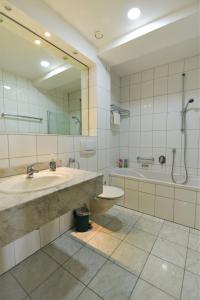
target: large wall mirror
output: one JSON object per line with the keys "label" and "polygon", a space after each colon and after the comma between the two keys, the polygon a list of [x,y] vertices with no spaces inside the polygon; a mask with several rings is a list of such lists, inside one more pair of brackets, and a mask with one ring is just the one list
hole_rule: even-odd
{"label": "large wall mirror", "polygon": [[69,135],[88,135],[88,68],[84,65],[50,43],[46,41],[4,15],[0,14],[0,132],[7,133],[46,134]]}

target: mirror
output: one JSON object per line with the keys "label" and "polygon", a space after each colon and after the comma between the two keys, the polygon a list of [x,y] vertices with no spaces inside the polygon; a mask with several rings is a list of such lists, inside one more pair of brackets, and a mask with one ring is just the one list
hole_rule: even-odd
{"label": "mirror", "polygon": [[[0,14],[0,120],[0,132],[9,133],[21,133],[71,135],[88,135],[88,68],[57,47],[18,24],[6,16]],[[48,37],[49,41],[52,37]]]}

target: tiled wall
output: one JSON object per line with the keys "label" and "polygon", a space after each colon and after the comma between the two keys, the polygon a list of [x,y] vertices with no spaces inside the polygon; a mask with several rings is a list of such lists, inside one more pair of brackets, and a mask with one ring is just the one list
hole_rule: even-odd
{"label": "tiled wall", "polygon": [[55,114],[55,121],[56,123],[54,127],[58,127],[58,132],[69,132],[69,119],[66,123],[64,118],[56,118],[56,114],[63,113],[63,112],[68,116],[68,95],[64,90],[56,89],[49,91],[45,92],[36,88],[30,80],[6,71],[0,70],[0,113],[5,112],[5,113],[18,114],[38,117],[43,118],[42,122],[29,121],[20,119],[10,118],[0,118],[0,132],[33,133],[47,133],[47,111],[50,111]]}
{"label": "tiled wall", "polygon": [[[181,108],[182,88],[182,73],[186,72],[185,85],[185,99],[194,98],[195,102],[189,106],[190,109],[187,115],[187,126],[188,146],[187,163],[190,174],[199,174],[200,164],[199,148],[200,126],[200,56],[191,57],[165,65],[163,65],[121,78],[121,94],[120,96],[121,106],[130,109],[131,117],[122,119],[120,139],[120,157],[129,159],[131,167],[136,167],[137,163],[136,158],[138,155],[146,157],[155,157],[155,165],[151,168],[161,171],[167,172],[171,169],[172,157],[171,148],[177,148],[176,165],[176,171],[183,172],[183,136],[180,130],[181,126],[181,116],[180,112]],[[158,164],[158,157],[165,154],[167,161],[166,166],[162,167]]]}

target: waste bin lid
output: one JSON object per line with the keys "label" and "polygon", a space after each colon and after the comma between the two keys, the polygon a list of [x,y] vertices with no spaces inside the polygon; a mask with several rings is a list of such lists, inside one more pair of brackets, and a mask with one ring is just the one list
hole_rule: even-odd
{"label": "waste bin lid", "polygon": [[122,197],[124,195],[124,191],[121,189],[116,187],[103,185],[103,193],[99,195],[98,194],[98,198],[100,198],[113,199]]}
{"label": "waste bin lid", "polygon": [[77,208],[75,211],[76,216],[84,216],[89,215],[89,211],[88,208],[84,207],[80,208]]}

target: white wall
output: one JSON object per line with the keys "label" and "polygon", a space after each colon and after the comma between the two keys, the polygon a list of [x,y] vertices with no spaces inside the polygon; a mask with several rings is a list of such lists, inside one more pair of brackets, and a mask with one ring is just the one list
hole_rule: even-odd
{"label": "white wall", "polygon": [[[180,130],[181,126],[181,117],[182,79],[182,73],[186,72],[185,85],[185,97],[186,101],[191,98],[195,99],[194,103],[190,105],[190,109],[187,115],[187,124],[188,148],[187,163],[190,174],[200,174],[200,145],[199,145],[200,131],[200,56],[191,57],[165,65],[163,65],[121,78],[121,92],[120,99],[122,107],[130,109],[131,117],[126,119],[122,119],[120,139],[120,157],[129,159],[131,168],[137,166],[136,158],[138,155],[146,157],[155,157],[155,164],[151,167],[160,171],[168,172],[171,168],[172,158],[172,148],[177,148],[176,167],[176,171],[183,172],[183,136]],[[165,154],[167,161],[166,166],[161,167],[158,162],[158,157]]]}

